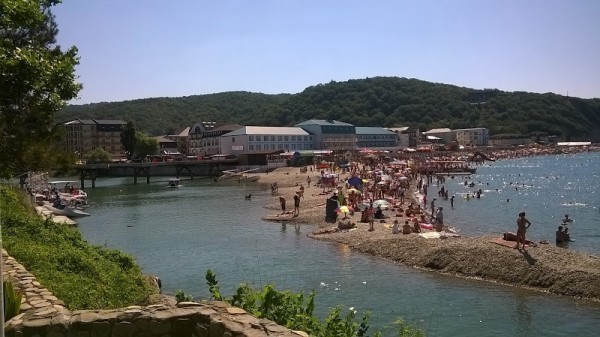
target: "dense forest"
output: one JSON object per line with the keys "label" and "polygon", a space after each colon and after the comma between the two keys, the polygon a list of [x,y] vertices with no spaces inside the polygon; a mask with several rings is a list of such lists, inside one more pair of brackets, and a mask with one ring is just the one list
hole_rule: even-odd
{"label": "dense forest", "polygon": [[174,132],[200,121],[233,122],[244,125],[258,125],[289,126],[311,118],[340,120],[359,126],[377,126],[386,127],[409,126],[418,128],[423,131],[431,128],[444,127],[452,128],[487,127],[492,135],[504,133],[525,133],[540,131],[556,135],[565,140],[600,140],[600,99],[585,99],[562,96],[550,93],[542,94],[522,92],[506,92],[495,89],[473,89],[412,79],[392,77],[377,77],[322,84],[309,87],[300,93],[272,95],[244,92],[230,92],[174,98],[149,98],[129,101],[68,106],[56,115],[57,122],[78,118],[120,119],[133,121],[137,129],[156,135]]}

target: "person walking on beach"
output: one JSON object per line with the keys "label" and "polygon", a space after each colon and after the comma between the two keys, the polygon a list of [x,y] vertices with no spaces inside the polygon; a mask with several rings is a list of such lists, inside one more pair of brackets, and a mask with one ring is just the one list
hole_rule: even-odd
{"label": "person walking on beach", "polygon": [[310,187],[311,181],[310,175],[309,177],[308,175],[306,180],[307,184],[307,187]]}
{"label": "person walking on beach", "polygon": [[370,226],[369,231],[374,231],[374,217],[375,211],[371,202],[370,205],[367,211],[367,213],[369,224]]}
{"label": "person walking on beach", "polygon": [[294,206],[293,217],[297,217],[299,214],[300,200],[300,196],[297,194],[295,194],[293,198],[294,200]]}
{"label": "person walking on beach", "polygon": [[519,212],[519,217],[517,220],[518,229],[517,230],[517,245],[516,243],[515,249],[519,249],[519,242],[521,242],[523,250],[525,250],[526,238],[526,231],[529,227],[531,225],[530,221],[525,218],[526,213],[525,212],[521,212],[520,214]]}
{"label": "person walking on beach", "polygon": [[434,215],[435,211],[435,204],[436,198],[433,198],[431,202],[431,214]]}
{"label": "person walking on beach", "polygon": [[286,199],[284,197],[280,196],[279,199],[282,211],[281,215],[286,213]]}

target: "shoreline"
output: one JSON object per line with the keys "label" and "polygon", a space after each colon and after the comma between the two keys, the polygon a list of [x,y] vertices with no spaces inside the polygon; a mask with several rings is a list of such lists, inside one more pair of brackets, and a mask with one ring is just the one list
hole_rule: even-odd
{"label": "shoreline", "polygon": [[[600,302],[600,256],[560,248],[551,243],[528,247],[527,251],[518,250],[500,245],[490,241],[497,238],[491,232],[489,236],[473,237],[466,236],[442,239],[427,239],[414,233],[406,235],[391,233],[390,224],[396,219],[403,221],[404,217],[376,221],[373,232],[368,231],[369,224],[359,222],[360,214],[351,215],[349,220],[357,225],[356,229],[349,231],[330,231],[338,224],[325,222],[325,201],[332,193],[323,193],[323,189],[313,186],[307,187],[306,177],[310,175],[312,182],[316,182],[320,172],[310,171],[303,173],[296,167],[284,167],[268,173],[260,173],[259,183],[268,185],[277,180],[280,190],[272,196],[272,201],[264,206],[268,213],[261,218],[266,221],[290,224],[309,224],[317,227],[307,236],[313,239],[347,245],[354,251],[387,260],[420,270],[464,278],[473,279],[586,300]],[[305,188],[304,196],[300,204],[300,214],[296,217],[282,213],[278,199],[280,195],[286,198],[286,210],[293,211],[293,196],[299,189],[301,183]],[[415,200],[415,187],[413,183],[406,199]],[[340,181],[344,181],[350,174],[340,174]]]}

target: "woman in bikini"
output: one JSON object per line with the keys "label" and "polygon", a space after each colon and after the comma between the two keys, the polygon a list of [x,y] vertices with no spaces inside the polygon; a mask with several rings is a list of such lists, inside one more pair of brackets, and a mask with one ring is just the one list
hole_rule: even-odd
{"label": "woman in bikini", "polygon": [[520,214],[519,212],[519,217],[517,220],[518,229],[517,232],[517,245],[516,243],[515,249],[519,249],[519,242],[521,242],[523,250],[525,250],[526,239],[525,238],[526,234],[526,230],[528,229],[531,224],[530,221],[525,218],[525,212],[521,212]]}

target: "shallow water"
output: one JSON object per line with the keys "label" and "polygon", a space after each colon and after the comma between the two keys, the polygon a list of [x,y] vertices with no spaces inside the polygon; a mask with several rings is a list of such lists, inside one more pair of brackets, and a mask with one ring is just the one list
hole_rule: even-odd
{"label": "shallow water", "polygon": [[[317,292],[317,304],[322,315],[328,307],[339,305],[372,312],[371,325],[380,328],[390,324],[400,316],[423,327],[432,336],[591,336],[600,334],[600,304],[546,294],[474,280],[468,280],[412,269],[376,258],[354,253],[342,245],[312,240],[305,236],[313,227],[283,226],[259,220],[266,213],[262,206],[271,195],[257,184],[216,186],[207,180],[183,181],[184,187],[177,189],[165,189],[166,182],[132,185],[131,178],[99,180],[97,189],[89,189],[91,217],[79,219],[79,227],[86,238],[93,243],[121,249],[134,255],[146,273],[160,275],[165,293],[173,293],[179,289],[198,297],[210,297],[203,277],[209,267],[216,272],[223,294],[232,294],[235,286],[244,281],[259,285],[273,282],[280,288]],[[479,169],[475,181],[489,182],[493,191],[478,200],[457,200],[454,211],[440,200],[446,211],[446,221],[455,224],[466,234],[487,234],[514,229],[517,212],[524,208],[533,224],[529,235],[536,239],[553,239],[554,226],[567,210],[576,223],[571,226],[576,242],[571,243],[571,248],[598,254],[598,224],[591,221],[598,212],[598,179],[600,160],[598,154],[539,157],[499,162]],[[511,181],[535,185],[522,191],[506,188]],[[466,192],[456,179],[450,186],[452,192]],[[583,203],[587,206],[560,206],[570,202]],[[245,201],[244,194],[253,193],[252,201]],[[579,192],[568,187],[579,183]],[[501,186],[503,192],[495,192],[496,186]],[[546,175],[560,178],[551,180]]]}

